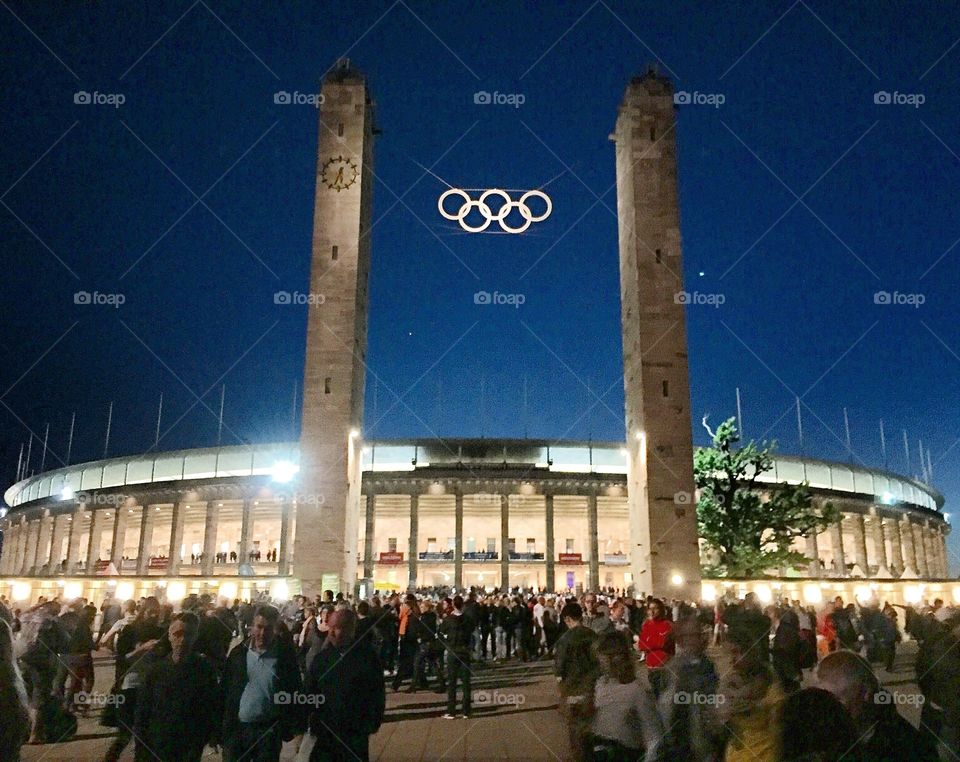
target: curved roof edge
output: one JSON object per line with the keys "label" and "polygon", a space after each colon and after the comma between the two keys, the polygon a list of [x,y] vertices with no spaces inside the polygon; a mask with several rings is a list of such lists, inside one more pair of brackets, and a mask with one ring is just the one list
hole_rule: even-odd
{"label": "curved roof edge", "polygon": [[[185,449],[110,458],[75,464],[37,474],[12,485],[3,493],[6,504],[13,507],[68,490],[77,491],[181,480],[191,478],[223,478],[272,474],[278,462],[299,463],[299,442],[276,442],[259,444]],[[432,464],[517,462],[537,465],[556,471],[577,472],[626,473],[626,443],[617,441],[506,439],[415,439],[373,439],[363,443],[363,469],[368,471],[407,470]],[[814,488],[873,495],[881,502],[905,502],[940,511],[946,499],[939,491],[921,481],[883,469],[819,459],[780,454],[774,456],[774,470],[760,478],[760,482],[807,482]]]}

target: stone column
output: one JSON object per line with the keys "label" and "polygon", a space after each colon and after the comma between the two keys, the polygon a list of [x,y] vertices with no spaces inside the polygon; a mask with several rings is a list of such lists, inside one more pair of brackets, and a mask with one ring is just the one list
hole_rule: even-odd
{"label": "stone column", "polygon": [[89,533],[87,554],[85,564],[85,573],[92,576],[95,572],[97,563],[100,559],[100,541],[105,521],[105,511],[101,509],[99,510],[91,509],[90,513],[91,517],[91,524]]}
{"label": "stone column", "polygon": [[500,494],[501,510],[501,553],[500,557],[501,565],[501,591],[509,591],[509,495]]}
{"label": "stone column", "polygon": [[4,535],[4,546],[2,558],[0,558],[0,574],[7,575],[12,574],[12,570],[15,559],[17,545],[19,541],[18,536],[18,525],[15,525],[12,520],[8,520]]}
{"label": "stone column", "polygon": [[292,546],[291,535],[294,516],[294,504],[290,501],[285,501],[282,506],[281,519],[281,534],[280,545],[278,555],[278,574],[285,576],[290,574],[290,553]]}
{"label": "stone column", "polygon": [[238,560],[240,564],[244,564],[251,563],[250,555],[254,518],[253,514],[254,508],[253,501],[248,498],[243,500],[242,511],[242,520],[240,545],[238,555]]}
{"label": "stone column", "polygon": [[363,574],[364,579],[371,580],[374,576],[374,557],[375,539],[374,535],[375,527],[375,494],[367,494],[365,497],[365,522],[364,545]]}
{"label": "stone column", "polygon": [[463,587],[463,529],[464,507],[464,500],[462,492],[458,489],[455,494],[455,537],[454,560],[454,585],[458,591],[462,591]]}
{"label": "stone column", "polygon": [[890,562],[891,572],[894,576],[899,576],[903,573],[904,567],[904,562],[902,550],[902,542],[899,522],[894,518],[883,519],[885,528],[885,535],[890,538],[891,552]]}
{"label": "stone column", "polygon": [[938,549],[941,557],[941,565],[944,578],[950,578],[950,573],[949,554],[947,548],[947,534],[940,530],[937,534]]}
{"label": "stone column", "polygon": [[587,506],[589,550],[590,556],[588,570],[587,589],[591,591],[599,591],[599,552],[597,502],[597,496],[595,491],[588,494]]}
{"label": "stone column", "polygon": [[545,495],[545,520],[546,550],[545,554],[546,576],[546,592],[554,592],[555,588],[555,548],[554,519],[554,496],[551,492]]}
{"label": "stone column", "polygon": [[125,506],[118,506],[115,512],[112,543],[111,548],[110,560],[120,574],[121,573],[128,514],[129,509]]}
{"label": "stone column", "polygon": [[808,574],[810,577],[817,578],[821,576],[821,566],[819,558],[818,540],[816,530],[812,529],[805,537],[806,545],[806,555],[811,559],[808,566]]}
{"label": "stone column", "polygon": [[853,526],[855,561],[855,567],[853,571],[853,577],[859,576],[865,578],[869,576],[869,569],[866,546],[865,520],[863,514],[858,513],[851,515],[851,521]]}
{"label": "stone column", "polygon": [[43,517],[39,520],[39,525],[36,548],[34,558],[32,575],[37,576],[46,572],[47,563],[49,559],[50,548],[50,544],[54,520],[50,515],[49,510],[45,510]]}
{"label": "stone column", "polygon": [[930,574],[928,562],[927,551],[924,535],[924,529],[921,525],[912,524],[911,528],[913,533],[914,545],[916,555],[918,575],[923,578],[929,578]]}
{"label": "stone column", "polygon": [[847,577],[845,555],[843,546],[842,525],[842,515],[830,526],[832,552],[835,566],[835,574],[840,577]]}
{"label": "stone column", "polygon": [[410,496],[410,525],[409,536],[408,587],[412,589],[416,587],[418,574],[418,510],[419,497],[416,493]]}
{"label": "stone column", "polygon": [[62,546],[64,537],[70,523],[68,514],[61,514],[54,517],[49,555],[46,566],[46,572],[50,575],[56,575],[60,570],[60,564],[63,559],[62,554]]}
{"label": "stone column", "polygon": [[68,540],[66,574],[71,575],[76,573],[80,555],[80,550],[82,531],[86,512],[84,507],[81,503],[74,510],[71,516]]}
{"label": "stone column", "polygon": [[16,559],[12,570],[12,574],[17,575],[23,574],[23,567],[24,567],[29,539],[30,526],[25,517],[21,516],[18,532],[18,541]]}
{"label": "stone column", "polygon": [[181,501],[175,501],[172,506],[171,525],[168,547],[168,561],[166,573],[171,576],[176,576],[180,575],[182,561],[181,550],[185,520],[185,506]]}
{"label": "stone column", "polygon": [[145,504],[142,508],[136,572],[140,576],[148,575],[150,550],[155,522],[155,509],[150,506]]}
{"label": "stone column", "polygon": [[919,573],[919,569],[912,525],[908,516],[904,515],[900,521],[900,531],[901,541],[904,559],[904,568],[900,579],[914,579],[918,577]]}
{"label": "stone column", "polygon": [[204,536],[201,566],[201,574],[204,576],[210,576],[214,570],[214,559],[217,548],[216,544],[219,515],[219,505],[213,501],[209,501],[206,505]]}
{"label": "stone column", "polygon": [[873,533],[873,539],[878,567],[876,578],[887,579],[892,577],[889,567],[887,558],[883,524],[883,520],[877,507],[873,507],[871,510],[872,517],[871,522]]}
{"label": "stone column", "polygon": [[928,576],[932,578],[939,577],[938,560],[933,541],[933,531],[929,520],[925,520],[922,529],[923,543],[927,561]]}

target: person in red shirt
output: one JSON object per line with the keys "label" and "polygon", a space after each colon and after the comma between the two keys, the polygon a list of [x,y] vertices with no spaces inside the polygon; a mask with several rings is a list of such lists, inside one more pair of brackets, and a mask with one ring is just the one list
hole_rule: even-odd
{"label": "person in red shirt", "polygon": [[655,696],[659,695],[663,682],[662,666],[674,653],[675,649],[672,633],[672,623],[667,619],[664,604],[658,599],[654,599],[648,607],[649,618],[643,623],[638,641],[638,647],[645,657],[645,661],[648,669],[648,679]]}

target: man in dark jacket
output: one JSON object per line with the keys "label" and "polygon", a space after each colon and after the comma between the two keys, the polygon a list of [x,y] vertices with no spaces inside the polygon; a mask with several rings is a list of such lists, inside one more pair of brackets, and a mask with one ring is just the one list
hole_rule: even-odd
{"label": "man in dark jacket", "polygon": [[364,642],[354,643],[357,616],[349,609],[335,610],[328,621],[329,629],[325,644],[312,662],[306,677],[304,691],[310,709],[309,728],[316,740],[310,756],[310,762],[367,762],[369,758],[369,736],[378,730],[383,720],[386,700],[382,666],[376,653]]}
{"label": "man in dark jacket", "polygon": [[215,668],[207,657],[194,653],[192,648],[198,634],[199,620],[194,613],[185,612],[174,615],[167,633],[171,652],[157,661],[147,670],[138,700],[134,736],[136,740],[136,762],[200,762],[204,748],[213,735],[220,715],[219,690]]}
{"label": "man in dark jacket", "polygon": [[461,717],[466,718],[470,716],[471,710],[471,668],[470,670],[472,623],[464,616],[464,599],[458,595],[453,598],[453,609],[443,620],[440,625],[440,635],[446,651],[447,679],[447,711],[444,717],[449,719],[455,717],[457,685],[458,681],[461,683],[463,696]]}
{"label": "man in dark jacket", "polygon": [[560,710],[567,723],[570,746],[575,759],[586,759],[585,741],[591,718],[589,705],[596,679],[599,674],[599,666],[594,655],[592,646],[597,639],[597,634],[583,623],[583,609],[578,603],[570,602],[563,607],[560,616],[567,629],[557,642],[555,649],[555,673],[559,684]]}
{"label": "man in dark jacket", "polygon": [[421,612],[417,625],[419,629],[419,646],[414,662],[414,677],[408,691],[415,692],[417,688],[428,688],[426,674],[427,668],[432,666],[433,670],[437,677],[439,692],[445,690],[445,681],[443,669],[443,647],[439,639],[439,630],[440,622],[432,602],[424,599],[421,603]]}
{"label": "man in dark jacket", "polygon": [[237,645],[229,654],[221,688],[224,708],[222,734],[225,762],[278,762],[283,741],[291,739],[300,730],[301,680],[295,652],[291,642],[277,638],[279,611],[272,606],[262,605],[255,612],[248,642]]}
{"label": "man in dark jacket", "polygon": [[915,762],[936,762],[938,758],[936,750],[921,733],[899,714],[894,703],[894,697],[881,687],[868,662],[856,653],[848,650],[839,650],[828,655],[818,664],[817,675],[820,687],[829,691],[843,704],[855,725],[858,741],[848,756],[861,762],[880,762],[904,760]]}
{"label": "man in dark jacket", "polygon": [[769,617],[763,614],[755,593],[751,592],[746,595],[742,604],[735,604],[727,607],[722,618],[728,629],[728,636],[740,645],[754,657],[765,664],[769,663],[769,634],[771,627],[771,621]]}

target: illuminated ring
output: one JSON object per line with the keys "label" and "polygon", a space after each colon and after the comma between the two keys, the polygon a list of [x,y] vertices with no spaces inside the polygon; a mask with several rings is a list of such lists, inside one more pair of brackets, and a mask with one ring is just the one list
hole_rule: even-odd
{"label": "illuminated ring", "polygon": [[[451,188],[443,193],[438,200],[438,210],[443,217],[451,221],[461,221],[464,215],[463,209],[471,203],[471,199],[468,193],[460,189]],[[464,203],[457,215],[450,215],[444,208],[444,200],[452,194],[456,194],[462,197]]]}
{"label": "illuminated ring", "polygon": [[[462,206],[459,213],[458,218],[459,223],[463,230],[472,233],[483,232],[490,224],[494,219],[491,208],[482,202],[471,200]],[[464,220],[470,211],[475,206],[485,218],[482,225],[474,227],[467,224]]]}
{"label": "illuminated ring", "polygon": [[515,204],[512,200],[507,192],[501,189],[491,189],[484,192],[479,199],[480,203],[486,205],[486,198],[492,194],[498,195],[504,199],[504,204],[496,215],[492,215],[491,209],[491,219],[500,222],[506,217],[510,210]]}
{"label": "illuminated ring", "polygon": [[524,219],[523,224],[515,229],[507,224],[505,219],[506,215],[498,221],[502,229],[508,233],[521,233],[527,230],[531,224],[531,220],[529,216],[529,209],[526,209],[520,202],[512,202],[504,208],[510,208],[515,207],[519,209],[521,215]]}
{"label": "illuminated ring", "polygon": [[[532,190],[523,194],[518,202],[521,209],[521,214],[528,220],[532,222],[539,222],[544,220],[552,213],[552,201],[546,194],[538,190]],[[533,196],[542,198],[545,203],[546,208],[543,214],[538,216],[533,215],[529,207],[526,203],[527,198]]]}

